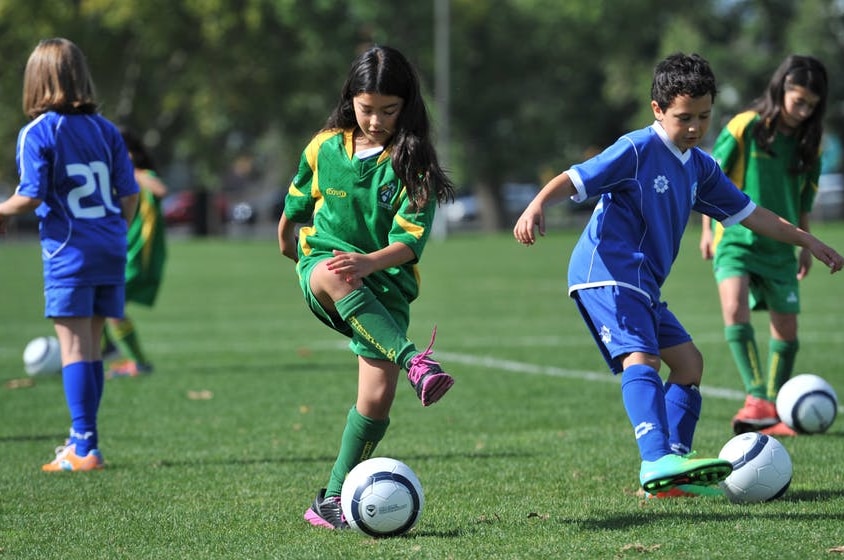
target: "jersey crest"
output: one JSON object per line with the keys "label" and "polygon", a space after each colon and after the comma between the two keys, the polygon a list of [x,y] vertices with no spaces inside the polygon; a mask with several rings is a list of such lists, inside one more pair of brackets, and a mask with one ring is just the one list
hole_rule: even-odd
{"label": "jersey crest", "polygon": [[669,186],[669,182],[667,178],[662,175],[658,175],[654,181],[654,188],[657,193],[662,194],[668,190]]}
{"label": "jersey crest", "polygon": [[378,199],[378,203],[380,207],[391,209],[392,207],[392,200],[397,192],[398,186],[394,181],[385,185],[379,186]]}

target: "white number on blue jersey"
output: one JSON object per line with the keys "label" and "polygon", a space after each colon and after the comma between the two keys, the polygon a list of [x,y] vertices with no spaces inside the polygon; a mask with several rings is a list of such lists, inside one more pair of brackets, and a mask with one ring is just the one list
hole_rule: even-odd
{"label": "white number on blue jersey", "polygon": [[[100,161],[93,161],[87,165],[78,163],[66,165],[67,176],[82,177],[84,180],[83,184],[71,190],[68,195],[68,202],[74,218],[89,219],[103,218],[107,210],[118,214],[122,211],[115,206],[112,199],[109,170],[106,164]],[[99,204],[83,207],[81,200],[94,196],[98,191],[103,204]]]}

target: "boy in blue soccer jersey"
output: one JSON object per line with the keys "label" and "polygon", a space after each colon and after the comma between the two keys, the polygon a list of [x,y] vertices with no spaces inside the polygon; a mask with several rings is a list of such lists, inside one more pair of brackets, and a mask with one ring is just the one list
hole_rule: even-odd
{"label": "boy in blue soccer jersey", "polygon": [[61,347],[64,391],[71,418],[70,438],[56,450],[56,458],[42,467],[44,471],[87,471],[102,468],[104,462],[98,446],[97,415],[103,389],[104,371],[100,348],[105,317],[123,317],[128,223],[133,219],[138,203],[138,188],[123,139],[115,126],[98,113],[94,87],[83,52],[70,40],[55,38],[41,41],[30,55],[24,72],[23,110],[32,120],[19,133],[16,154],[20,183],[14,195],[0,205],[0,233],[4,232],[7,217],[35,210],[40,220],[46,318],[52,318]]}
{"label": "boy in blue soccer jersey", "polygon": [[[640,484],[649,497],[708,495],[719,493],[711,486],[727,477],[733,468],[727,460],[694,457],[692,442],[701,407],[702,356],[681,324],[661,299],[661,288],[680,249],[681,238],[692,210],[705,214],[727,227],[739,223],[765,236],[805,248],[834,272],[844,267],[844,258],[821,241],[753,202],[724,176],[714,159],[696,146],[707,132],[716,91],[716,80],[707,62],[698,55],[673,54],[658,64],[653,75],[651,107],[656,120],[651,126],[626,134],[602,153],[562,173],[545,185],[519,218],[514,228],[515,239],[526,246],[536,242],[535,229],[545,235],[544,208],[567,197],[579,202],[593,196],[601,197],[571,256],[568,276],[569,290],[612,373],[621,374],[622,399],[634,432],[641,457]],[[657,373],[663,361],[670,368],[665,384]]]}

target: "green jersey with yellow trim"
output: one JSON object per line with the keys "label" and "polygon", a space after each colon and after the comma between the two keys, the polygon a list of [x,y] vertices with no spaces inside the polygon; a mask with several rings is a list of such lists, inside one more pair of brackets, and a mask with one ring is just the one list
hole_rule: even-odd
{"label": "green jersey with yellow trim", "polygon": [[[148,190],[142,188],[139,195],[139,205],[135,216],[128,229],[127,236],[126,291],[126,301],[151,306],[155,303],[163,276],[167,253],[165,224],[161,208],[161,201]],[[143,170],[144,173],[155,175],[152,170]]]}
{"label": "green jersey with yellow trim", "polygon": [[[740,190],[749,195],[754,202],[774,212],[795,225],[799,224],[801,213],[810,212],[817,192],[820,169],[820,162],[808,172],[796,175],[789,171],[796,149],[795,137],[777,133],[771,147],[771,153],[766,153],[758,147],[751,131],[760,118],[755,111],[746,111],[732,118],[716,139],[712,154],[723,170]],[[783,272],[790,275],[796,264],[794,247],[757,234],[739,224],[725,229],[719,225],[715,225],[715,267],[719,266],[719,262],[728,259],[732,262],[741,261],[747,270],[770,277]]]}
{"label": "green jersey with yellow trim", "polygon": [[285,214],[290,221],[309,225],[299,230],[299,269],[310,265],[313,259],[319,260],[333,256],[332,250],[369,254],[398,241],[410,247],[416,257],[412,262],[375,273],[364,280],[377,294],[387,290],[397,289],[409,303],[418,296],[418,277],[416,266],[429,236],[436,208],[436,199],[432,198],[426,206],[417,210],[410,203],[405,189],[392,167],[389,148],[367,157],[354,154],[353,129],[318,132],[305,149],[285,200]]}

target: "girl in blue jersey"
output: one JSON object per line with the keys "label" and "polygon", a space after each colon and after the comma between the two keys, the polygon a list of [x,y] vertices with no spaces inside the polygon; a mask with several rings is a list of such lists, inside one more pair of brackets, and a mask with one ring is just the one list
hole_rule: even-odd
{"label": "girl in blue jersey", "polygon": [[[349,346],[358,359],[358,387],[356,403],[348,413],[338,455],[325,488],[321,489],[303,518],[313,525],[331,529],[348,527],[340,506],[341,486],[347,474],[358,463],[370,457],[389,427],[389,415],[402,367],[424,407],[437,402],[453,384],[453,379],[430,355],[434,337],[426,350],[420,352],[407,337],[410,304],[418,296],[419,280],[416,265],[428,240],[437,204],[453,196],[453,185],[440,166],[430,138],[428,118],[415,70],[398,50],[380,45],[363,52],[354,62],[335,109],[305,149],[288,192],[278,230],[280,252],[296,262],[301,288],[311,310],[324,324],[350,338]],[[297,231],[297,224],[312,224]]]}
{"label": "girl in blue jersey", "polygon": [[23,111],[32,120],[18,134],[16,158],[20,181],[14,195],[0,205],[0,232],[9,216],[34,210],[40,220],[45,302],[45,316],[52,319],[61,348],[63,385],[71,419],[70,438],[56,450],[56,458],[42,467],[44,471],[89,471],[104,466],[98,443],[97,416],[103,389],[104,371],[100,349],[105,317],[123,317],[124,299],[124,274],[127,246],[127,226],[134,216],[138,202],[138,189],[124,142],[117,128],[98,113],[95,91],[84,54],[73,42],[62,38],[41,40],[29,57],[24,74]]}
{"label": "girl in blue jersey", "polygon": [[[569,290],[612,373],[621,374],[622,399],[642,457],[638,481],[649,496],[695,495],[717,493],[717,489],[708,487],[727,477],[733,468],[727,460],[693,457],[692,440],[701,409],[700,386],[704,360],[686,331],[661,298],[661,288],[679,251],[681,238],[693,209],[728,226],[739,223],[759,233],[790,244],[804,247],[834,272],[844,267],[844,258],[815,237],[756,204],[734,186],[710,156],[696,146],[707,133],[716,89],[715,78],[707,62],[698,55],[673,54],[658,64],[653,77],[651,107],[656,120],[651,126],[626,134],[599,155],[567,170],[546,184],[515,223],[514,236],[522,244],[531,245],[536,241],[535,229],[545,235],[544,208],[569,197],[578,202],[597,195],[600,199],[572,254],[569,269]],[[669,369],[665,384],[658,373],[663,361]]]}

